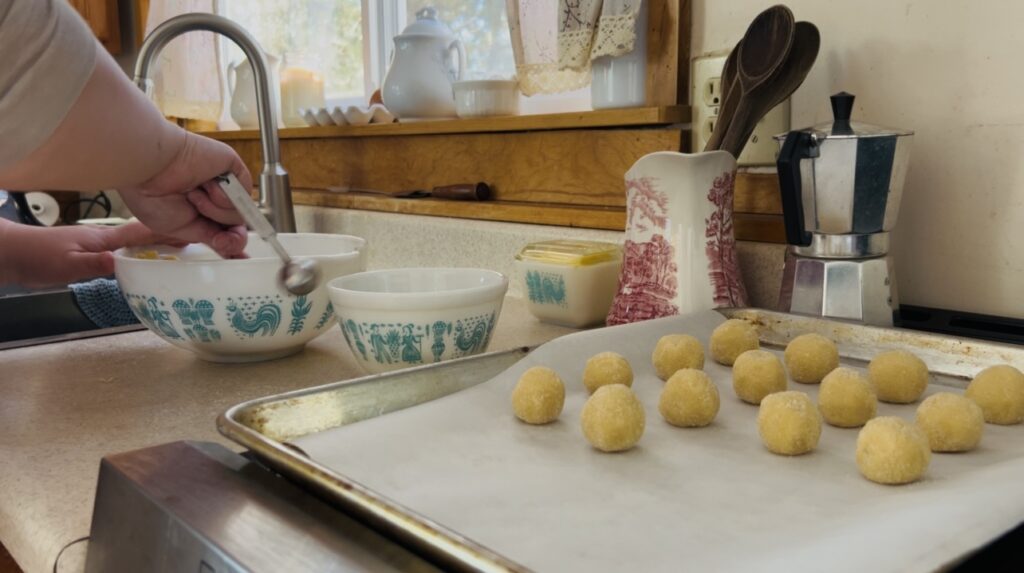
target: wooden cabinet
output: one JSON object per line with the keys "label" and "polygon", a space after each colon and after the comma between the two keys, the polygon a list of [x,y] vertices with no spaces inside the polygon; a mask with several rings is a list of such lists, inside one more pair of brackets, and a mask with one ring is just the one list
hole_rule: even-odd
{"label": "wooden cabinet", "polygon": [[119,14],[118,9],[118,0],[69,0],[69,2],[83,17],[104,47],[112,54],[118,54],[122,52]]}

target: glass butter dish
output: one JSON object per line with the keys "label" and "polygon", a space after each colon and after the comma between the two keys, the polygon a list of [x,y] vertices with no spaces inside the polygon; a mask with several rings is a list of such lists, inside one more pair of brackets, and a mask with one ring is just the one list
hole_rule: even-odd
{"label": "glass butter dish", "polygon": [[528,244],[516,256],[516,265],[530,312],[542,321],[577,328],[603,324],[616,293],[622,260],[622,249],[620,245],[604,242],[568,240],[553,240]]}

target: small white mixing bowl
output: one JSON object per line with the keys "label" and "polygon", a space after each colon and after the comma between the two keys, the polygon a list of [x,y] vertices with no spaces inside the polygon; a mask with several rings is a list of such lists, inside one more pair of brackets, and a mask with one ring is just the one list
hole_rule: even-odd
{"label": "small white mixing bowl", "polygon": [[500,273],[482,269],[458,268],[410,268],[362,272],[335,279],[328,284],[330,295],[347,343],[357,361],[367,372],[376,373],[477,354],[486,349],[497,321],[508,285],[508,279]]}
{"label": "small white mixing bowl", "polygon": [[[296,297],[279,285],[277,277],[282,262],[268,245],[251,232],[246,250],[249,259],[224,260],[205,245],[195,244],[184,247],[152,246],[126,248],[115,251],[115,273],[122,291],[134,313],[144,325],[171,344],[191,351],[204,359],[216,362],[248,362],[274,359],[298,352],[311,340],[328,329],[335,321],[325,283],[335,278],[365,269],[365,240],[354,236],[323,234],[279,234],[278,238],[292,256],[313,258],[320,264],[322,283],[308,295]],[[146,259],[139,256],[160,256],[160,259]]]}
{"label": "small white mixing bowl", "polygon": [[456,113],[461,118],[518,115],[519,111],[519,96],[518,81],[512,80],[489,79],[491,80],[469,80],[457,81],[453,83],[453,92],[456,104]]}

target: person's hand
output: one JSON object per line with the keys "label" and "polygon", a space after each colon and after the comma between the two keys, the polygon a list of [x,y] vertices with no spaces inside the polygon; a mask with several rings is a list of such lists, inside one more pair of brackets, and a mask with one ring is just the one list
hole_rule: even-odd
{"label": "person's hand", "polygon": [[76,281],[110,275],[114,273],[114,259],[111,251],[128,246],[137,246],[157,243],[184,244],[156,234],[141,223],[136,221],[114,228],[85,226],[41,227],[18,224],[0,220],[0,284],[12,283],[31,288],[64,285]]}
{"label": "person's hand", "polygon": [[181,148],[174,158],[163,170],[148,181],[137,186],[119,190],[132,213],[157,233],[185,241],[206,243],[223,257],[231,258],[241,256],[247,240],[247,232],[242,219],[213,178],[228,172],[234,173],[246,189],[252,189],[251,175],[237,154],[226,144],[201,136],[186,132]]}

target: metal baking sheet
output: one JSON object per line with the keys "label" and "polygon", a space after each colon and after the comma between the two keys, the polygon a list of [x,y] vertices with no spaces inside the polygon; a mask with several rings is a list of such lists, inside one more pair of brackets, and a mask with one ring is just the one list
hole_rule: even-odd
{"label": "metal baking sheet", "polygon": [[[1024,427],[988,426],[980,448],[967,454],[936,454],[923,482],[897,488],[872,484],[859,476],[853,458],[856,431],[825,427],[817,451],[791,459],[767,453],[756,436],[756,407],[740,403],[732,393],[729,369],[708,361],[706,368],[723,395],[721,414],[708,429],[677,429],[663,422],[655,409],[661,385],[650,364],[650,351],[661,334],[687,331],[705,342],[723,315],[711,312],[579,333],[554,340],[522,358],[505,355],[511,366],[502,371],[486,356],[475,373],[471,362],[455,363],[323,387],[242,404],[220,418],[222,433],[255,451],[276,468],[455,568],[483,570],[643,570],[928,571],[944,566],[1015,526],[1024,516],[1024,490],[1017,485],[1024,466]],[[899,330],[873,328],[757,310],[724,311],[753,320],[768,347],[810,330],[836,338],[845,362],[856,367],[880,349],[907,348],[924,356],[934,375],[929,393],[964,386],[967,376],[996,361],[1024,366],[1024,350],[1016,347]],[[609,348],[625,354],[635,368],[635,390],[647,409],[647,431],[637,448],[621,454],[601,454],[588,447],[577,425],[586,393],[579,380],[586,357]],[[520,373],[536,363],[555,367],[567,382],[566,408],[559,422],[539,428],[521,424],[511,415],[508,397]],[[417,388],[420,378],[454,366],[455,382],[436,395]],[[913,418],[915,406],[881,405],[878,414]],[[790,383],[790,387],[816,395],[817,387]],[[290,451],[283,440],[297,444],[309,457]]]}

